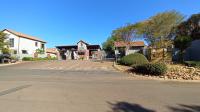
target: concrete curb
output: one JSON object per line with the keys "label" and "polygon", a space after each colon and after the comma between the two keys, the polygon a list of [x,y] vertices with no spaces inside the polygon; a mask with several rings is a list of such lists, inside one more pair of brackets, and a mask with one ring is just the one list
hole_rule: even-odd
{"label": "concrete curb", "polygon": [[0,67],[9,66],[19,64],[23,62],[15,62],[17,63],[12,63],[4,64],[0,64]]}

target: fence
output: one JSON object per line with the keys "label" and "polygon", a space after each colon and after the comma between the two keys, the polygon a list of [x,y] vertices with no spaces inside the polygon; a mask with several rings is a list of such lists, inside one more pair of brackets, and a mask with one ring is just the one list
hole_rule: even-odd
{"label": "fence", "polygon": [[148,59],[149,60],[152,62],[162,62],[171,63],[172,61],[172,48],[159,48],[157,49],[153,48],[149,48],[147,49],[146,50],[146,56]]}

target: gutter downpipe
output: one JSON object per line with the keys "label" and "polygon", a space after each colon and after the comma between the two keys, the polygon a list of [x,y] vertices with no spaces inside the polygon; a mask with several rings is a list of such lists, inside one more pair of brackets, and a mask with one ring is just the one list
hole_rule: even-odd
{"label": "gutter downpipe", "polygon": [[19,36],[18,43],[18,55],[20,59],[20,52],[19,48],[20,44],[20,38]]}

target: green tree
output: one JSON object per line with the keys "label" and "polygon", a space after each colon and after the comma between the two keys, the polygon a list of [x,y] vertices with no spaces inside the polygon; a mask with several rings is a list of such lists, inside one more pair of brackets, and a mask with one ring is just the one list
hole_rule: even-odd
{"label": "green tree", "polygon": [[138,24],[128,24],[124,26],[116,29],[114,30],[113,31],[111,37],[110,37],[106,40],[107,41],[103,43],[103,48],[106,52],[110,54],[114,54],[115,47],[114,46],[114,42],[119,41],[129,42],[133,40],[135,38],[137,38],[137,32],[136,34],[137,30]]}
{"label": "green tree", "polygon": [[135,37],[136,39],[138,35],[137,34],[138,25],[140,24],[128,24],[124,26],[116,29],[116,30],[113,31],[112,36],[119,38],[123,41],[128,42],[132,41]]}
{"label": "green tree", "polygon": [[8,43],[7,41],[6,43],[6,37],[7,39],[5,32],[4,34],[1,30],[0,32],[0,51],[4,54],[9,54],[10,50],[9,52]]}
{"label": "green tree", "polygon": [[179,36],[175,38],[174,43],[175,47],[180,49],[180,61],[184,61],[183,58],[185,50],[190,44],[192,40],[192,38],[187,36]]}
{"label": "green tree", "polygon": [[45,52],[45,50],[43,49],[36,49],[36,53],[40,54],[44,54]]}
{"label": "green tree", "polygon": [[178,36],[180,37],[176,37],[174,41],[174,43],[175,47],[181,49],[179,50],[183,51],[189,46],[191,41],[192,41],[192,38],[191,37],[183,36]]}
{"label": "green tree", "polygon": [[176,27],[176,33],[177,37],[180,36],[187,36],[192,38],[193,40],[200,39],[200,14],[195,14],[191,16],[188,20],[183,22]]}
{"label": "green tree", "polygon": [[179,12],[173,11],[165,11],[167,12],[159,13],[145,21],[139,23],[138,28],[138,34],[143,35],[149,43],[152,46],[159,47],[163,47],[168,46],[164,44],[166,43],[171,43],[167,41],[171,41],[171,37],[170,39],[173,30],[171,30],[182,22],[184,17]]}
{"label": "green tree", "polygon": [[117,37],[111,36],[113,37],[109,37],[106,41],[107,42],[104,42],[102,46],[103,46],[103,50],[109,54],[114,54],[115,52],[114,42],[119,41],[121,41],[121,39]]}

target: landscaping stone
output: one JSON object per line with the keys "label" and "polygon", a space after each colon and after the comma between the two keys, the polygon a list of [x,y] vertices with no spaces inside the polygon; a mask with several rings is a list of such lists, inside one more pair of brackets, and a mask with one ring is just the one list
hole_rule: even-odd
{"label": "landscaping stone", "polygon": [[[144,77],[149,78],[166,79],[167,81],[167,79],[171,80],[169,79],[178,80],[200,80],[200,70],[199,68],[189,67],[181,65],[168,65],[168,69],[169,69],[167,73],[165,75],[161,76],[155,76],[147,75],[143,75]],[[120,68],[120,71],[126,72],[130,73],[130,72],[134,74],[134,75],[141,76],[142,76],[142,74],[138,74],[134,73],[130,70],[132,68],[130,67],[119,65],[117,65],[117,68]]]}
{"label": "landscaping stone", "polygon": [[188,67],[180,65],[171,65],[169,68],[169,70],[167,74],[165,75],[170,79],[176,79],[191,80],[199,80],[200,74],[199,70],[200,71],[198,68],[190,67]]}

